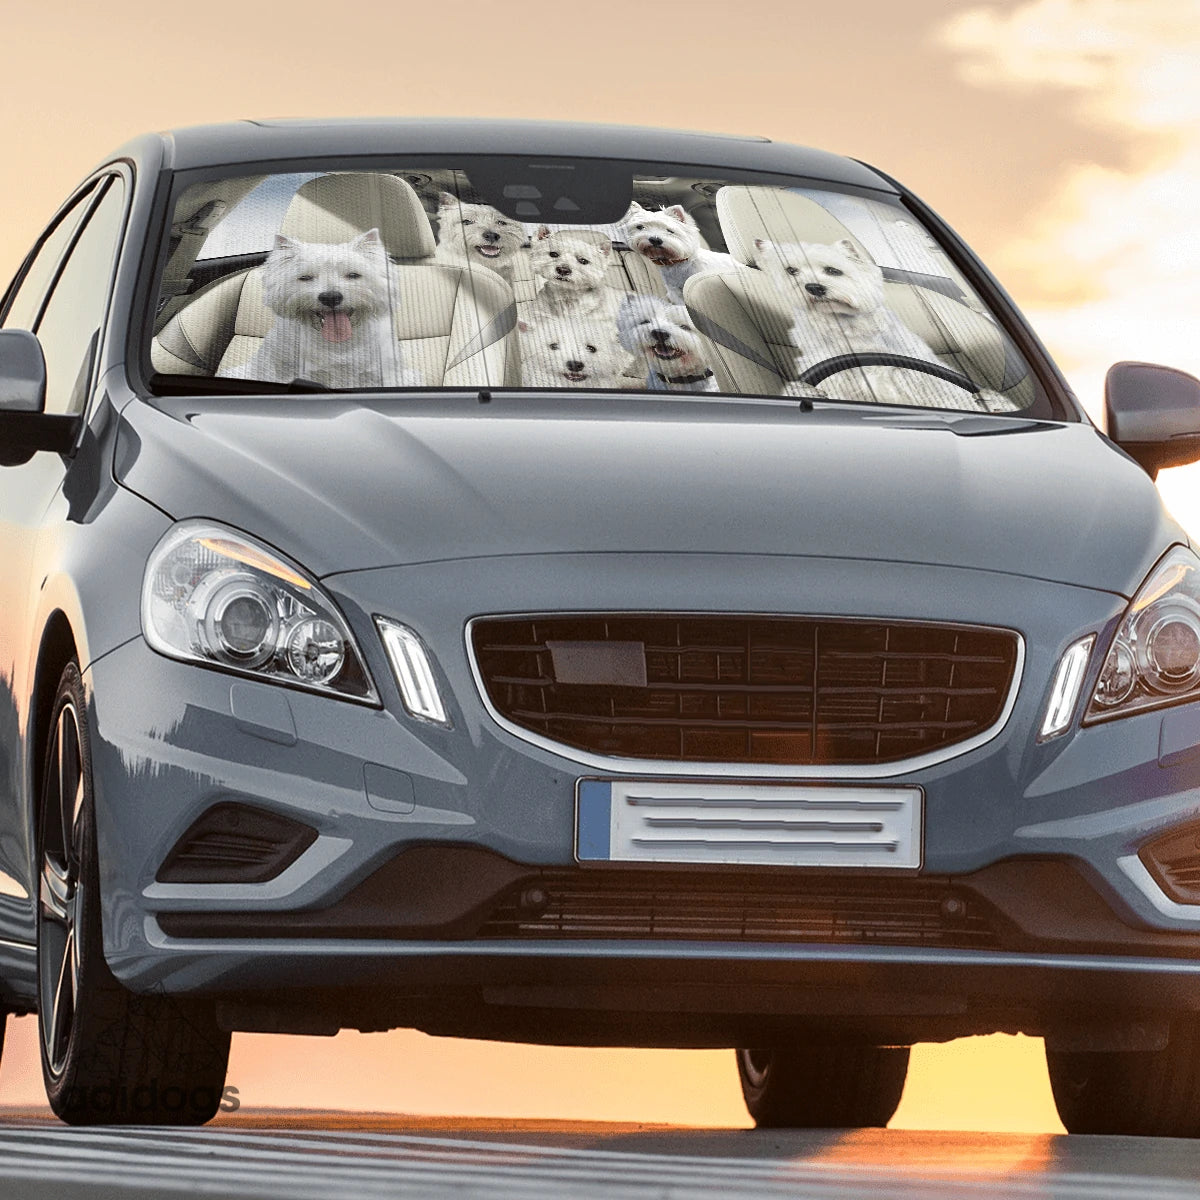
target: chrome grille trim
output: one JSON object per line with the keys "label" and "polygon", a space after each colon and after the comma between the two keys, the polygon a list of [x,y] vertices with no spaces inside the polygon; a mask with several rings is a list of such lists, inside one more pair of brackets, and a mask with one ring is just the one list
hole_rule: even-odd
{"label": "chrome grille trim", "polygon": [[[995,739],[1009,722],[1023,681],[1026,655],[1025,641],[1020,632],[1003,626],[975,625],[950,619],[942,622],[872,616],[851,618],[838,614],[799,614],[640,610],[539,611],[482,614],[467,621],[464,630],[464,646],[477,693],[491,721],[519,740],[577,765],[615,774],[642,776],[710,776],[746,779],[892,779],[939,764],[969,753]],[[729,618],[766,619],[793,617],[804,620],[853,621],[916,626],[942,624],[1011,635],[1015,641],[1015,656],[1010,687],[999,715],[993,724],[970,738],[909,758],[881,763],[853,764],[778,764],[754,762],[702,762],[606,756],[573,747],[533,732],[506,718],[492,703],[475,651],[473,634],[476,623],[497,620],[524,620],[609,617],[616,619],[640,616],[663,619],[686,618],[717,619]]]}

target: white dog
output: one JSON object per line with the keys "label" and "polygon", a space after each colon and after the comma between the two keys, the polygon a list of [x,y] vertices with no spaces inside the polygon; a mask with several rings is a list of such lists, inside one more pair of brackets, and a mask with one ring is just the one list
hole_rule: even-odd
{"label": "white dog", "polygon": [[623,303],[617,318],[619,341],[627,351],[644,359],[648,367],[647,388],[653,391],[715,392],[721,390],[706,359],[703,338],[695,331],[686,307],[668,305],[655,296],[629,295]]}
{"label": "white dog", "polygon": [[[823,360],[846,353],[886,352],[944,365],[931,348],[886,305],[881,268],[865,258],[848,238],[833,244],[809,243],[778,243],[756,238],[757,263],[787,297],[797,313],[789,338],[798,349],[796,373]],[[927,373],[896,367],[870,366],[851,369],[831,377],[825,387],[828,395],[877,403],[916,404],[982,411],[1013,411],[1013,403],[987,388],[976,395]],[[808,396],[816,394],[809,385],[794,383],[785,386],[785,394]]]}
{"label": "white dog", "polygon": [[620,388],[637,390],[639,385],[621,376],[626,359],[606,324],[543,318],[534,322],[524,320],[520,321],[523,386],[552,389],[569,388]]}
{"label": "white dog", "polygon": [[491,205],[460,202],[456,196],[443,191],[438,211],[439,237],[435,259],[450,265],[476,267],[483,265],[511,283],[515,256],[525,243],[526,235],[520,223],[505,216]]}
{"label": "white dog", "polygon": [[705,273],[724,273],[747,269],[730,255],[703,248],[698,225],[682,205],[676,205],[660,210],[647,210],[634,200],[620,227],[627,245],[659,267],[672,304],[684,304],[683,288],[688,278]]}
{"label": "white dog", "polygon": [[543,224],[531,242],[530,265],[535,279],[541,280],[539,291],[530,308],[531,319],[545,318],[595,321],[600,320],[614,321],[624,293],[606,285],[606,274],[612,259],[611,242],[598,243],[567,231],[552,232]]}
{"label": "white dog", "polygon": [[243,366],[219,370],[220,376],[287,383],[302,377],[332,389],[391,386],[421,386],[424,382],[419,373],[407,368],[395,334],[387,257],[378,230],[373,229],[344,244],[306,243],[280,234],[262,267],[263,301],[276,317],[255,355]]}

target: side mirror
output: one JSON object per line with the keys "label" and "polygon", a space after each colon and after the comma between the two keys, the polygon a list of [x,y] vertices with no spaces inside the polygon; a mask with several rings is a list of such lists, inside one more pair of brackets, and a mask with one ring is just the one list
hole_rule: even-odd
{"label": "side mirror", "polygon": [[1121,361],[1108,370],[1105,386],[1105,412],[1108,435],[1154,478],[1160,469],[1188,464],[1200,460],[1200,380],[1179,370],[1154,364]]}
{"label": "side mirror", "polygon": [[46,379],[45,362],[39,342],[33,334],[22,330],[0,330],[0,465],[21,465],[37,451],[69,452],[74,445],[79,426],[79,417],[44,414]]}

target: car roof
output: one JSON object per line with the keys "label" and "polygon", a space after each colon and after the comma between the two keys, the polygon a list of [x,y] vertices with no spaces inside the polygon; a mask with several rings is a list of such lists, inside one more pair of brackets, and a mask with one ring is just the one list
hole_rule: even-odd
{"label": "car roof", "polygon": [[[410,157],[431,154],[597,157],[797,175],[894,193],[893,183],[862,163],[839,155],[756,137],[587,123],[445,118],[361,118],[357,119],[287,119],[247,120],[166,131],[154,139],[164,168],[179,170],[312,158],[381,155]],[[151,149],[150,139],[139,139],[116,153],[142,159]]]}

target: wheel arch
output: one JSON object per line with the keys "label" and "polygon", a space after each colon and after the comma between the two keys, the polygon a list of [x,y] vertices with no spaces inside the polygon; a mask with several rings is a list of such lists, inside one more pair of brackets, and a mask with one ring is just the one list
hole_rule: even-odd
{"label": "wheel arch", "polygon": [[[94,656],[118,643],[125,631],[115,634],[101,623],[99,648],[93,645],[88,626],[84,619],[85,606],[79,580],[87,580],[88,572],[68,558],[49,571],[42,583],[33,630],[40,630],[28,675],[28,717],[30,724],[27,735],[29,815],[32,822],[29,832],[31,851],[40,813],[43,767],[55,695],[65,667],[74,658],[81,673],[86,671]],[[95,595],[106,580],[99,576],[85,588],[85,594]]]}
{"label": "wheel arch", "polygon": [[34,670],[30,715],[32,730],[30,745],[30,847],[36,847],[36,833],[41,812],[44,762],[55,698],[62,675],[69,662],[79,659],[79,643],[72,623],[60,607],[49,614],[44,626]]}

